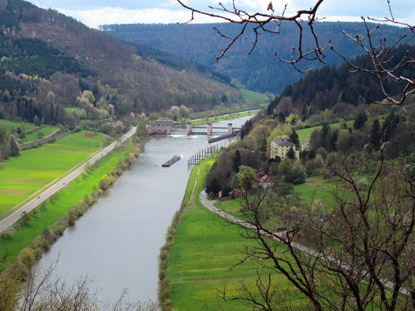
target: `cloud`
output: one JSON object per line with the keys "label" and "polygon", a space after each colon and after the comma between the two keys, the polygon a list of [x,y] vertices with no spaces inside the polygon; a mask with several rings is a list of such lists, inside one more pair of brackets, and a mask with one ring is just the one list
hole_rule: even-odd
{"label": "cloud", "polygon": [[[108,6],[91,9],[68,9],[62,8],[58,10],[77,19],[91,27],[96,28],[100,25],[107,24],[150,23],[169,23],[186,22],[191,18],[191,13],[180,6],[176,0],[162,0],[153,4],[160,6],[157,8],[148,8],[132,9]],[[325,17],[327,21],[360,21],[360,16],[368,16],[376,18],[381,18],[388,15],[389,12],[386,1],[378,3],[381,0],[370,0],[364,1],[358,0],[338,1],[333,0],[329,1],[324,1],[320,8],[318,16]],[[415,9],[405,3],[412,0],[396,0],[392,2],[395,17],[401,21],[411,23],[415,20]],[[275,14],[281,14],[284,3],[288,3],[286,14],[289,15],[293,14],[296,10],[310,8],[315,2],[315,0],[289,0],[284,2],[273,0],[274,6]],[[236,0],[236,6],[249,12],[260,12],[267,13],[266,8],[270,0]],[[197,4],[193,2],[197,0],[189,0],[185,2],[204,10],[208,10],[208,5],[214,5],[216,8],[219,0],[199,0]],[[195,23],[210,23],[219,21],[205,16],[195,15]],[[223,0],[220,2],[229,9],[232,9],[232,0]]]}
{"label": "cloud", "polygon": [[[190,12],[186,10],[173,10],[156,8],[152,9],[138,9],[134,10],[117,7],[105,7],[91,10],[79,10],[57,9],[57,10],[66,15],[71,16],[92,28],[98,28],[99,25],[110,24],[150,23],[176,23],[178,22],[183,23],[188,21],[191,16]],[[198,16],[195,21],[201,23],[216,22],[210,18]]]}

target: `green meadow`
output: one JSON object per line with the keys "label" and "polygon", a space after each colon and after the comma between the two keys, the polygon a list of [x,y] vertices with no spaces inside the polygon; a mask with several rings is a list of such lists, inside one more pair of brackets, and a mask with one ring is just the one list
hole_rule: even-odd
{"label": "green meadow", "polygon": [[19,122],[6,120],[0,120],[0,123],[5,125],[7,134],[8,133],[10,133],[13,128],[15,129],[19,127],[23,126],[25,130],[25,132],[29,132],[37,128],[37,126],[33,124],[23,122]]}
{"label": "green meadow", "polygon": [[30,142],[35,141],[48,136],[55,132],[55,131],[59,129],[57,127],[49,126],[45,126],[32,133],[25,136],[20,142],[21,143],[26,143]]}
{"label": "green meadow", "polygon": [[232,119],[237,117],[241,117],[253,115],[257,114],[260,110],[258,109],[259,110],[254,110],[237,113],[233,113],[228,115],[221,116],[211,117],[207,119],[201,119],[193,121],[192,120],[192,125],[207,124],[205,123],[212,122],[221,121],[229,119]]}
{"label": "green meadow", "polygon": [[[255,289],[256,269],[260,265],[262,272],[273,272],[273,279],[282,288],[289,290],[290,286],[284,277],[268,268],[266,262],[248,261],[241,265],[237,265],[244,257],[243,250],[245,245],[254,246],[255,242],[247,240],[240,235],[245,231],[228,223],[220,217],[209,211],[196,199],[194,204],[188,204],[181,218],[179,226],[176,232],[167,270],[167,277],[171,283],[173,303],[178,311],[203,310],[207,307],[211,310],[218,310],[222,307],[226,310],[246,310],[246,305],[240,301],[225,302],[222,298],[223,292],[225,288],[227,298],[233,298],[240,295],[240,290],[242,283],[251,289]],[[195,198],[199,197],[204,177],[204,169],[202,168],[196,189]],[[190,181],[188,191],[185,200],[189,200],[193,185]],[[297,297],[292,303],[299,304],[303,301]],[[190,180],[195,180],[194,172]]]}
{"label": "green meadow", "polygon": [[106,136],[102,134],[97,134],[92,137],[84,134],[87,132],[79,132],[68,136],[51,144],[46,144],[39,148],[22,151],[20,156],[12,157],[8,160],[1,163],[0,176],[0,216],[19,203],[43,187],[64,174],[70,169],[77,165],[98,150],[103,144]]}
{"label": "green meadow", "polygon": [[252,91],[242,88],[240,90],[242,94],[246,101],[251,102],[256,100],[265,102],[268,101],[268,96],[265,95],[265,94]]}
{"label": "green meadow", "polygon": [[[299,139],[300,142],[306,139],[310,139],[311,133],[316,129],[320,129],[323,127],[321,126],[318,126],[314,127],[306,128],[299,130],[296,131],[298,135]],[[331,129],[332,128],[335,128],[340,126],[340,123],[339,122],[330,124]],[[345,122],[348,126],[352,126],[354,124],[354,120],[350,120]]]}
{"label": "green meadow", "polygon": [[312,178],[307,178],[306,183],[292,186],[294,191],[300,194],[300,200],[304,203],[310,205],[316,200],[320,200],[324,205],[327,211],[331,211],[335,204],[335,198],[332,193],[332,186],[327,181],[320,177],[310,177]]}
{"label": "green meadow", "polygon": [[0,257],[4,258],[7,253],[7,260],[0,265],[0,273],[17,256],[20,250],[29,246],[35,238],[42,234],[46,229],[52,225],[58,220],[65,216],[69,209],[86,196],[91,193],[94,188],[98,188],[102,176],[109,173],[114,170],[119,162],[124,158],[126,154],[131,152],[134,146],[131,144],[124,150],[115,150],[99,161],[99,164],[82,176],[79,177],[68,185],[68,189],[61,190],[58,195],[54,200],[48,201],[45,207],[36,209],[36,214],[29,218],[26,224],[17,227],[14,233],[7,237],[0,238]]}
{"label": "green meadow", "polygon": [[50,135],[57,130],[58,130],[58,127],[51,126],[47,126],[39,127],[33,124],[23,122],[19,122],[6,120],[0,120],[0,124],[4,124],[5,125],[7,134],[10,134],[12,130],[22,126],[24,127],[26,133],[28,133],[36,129],[37,129],[35,132],[28,134],[22,139],[18,140],[20,144],[27,143],[33,141],[35,141],[43,137],[46,137]]}

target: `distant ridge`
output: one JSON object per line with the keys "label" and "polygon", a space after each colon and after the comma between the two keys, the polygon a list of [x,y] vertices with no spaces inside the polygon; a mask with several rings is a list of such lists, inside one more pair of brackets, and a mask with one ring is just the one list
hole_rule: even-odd
{"label": "distant ridge", "polygon": [[[289,58],[292,51],[292,46],[296,44],[298,33],[297,27],[289,23],[285,23],[281,29],[281,35],[262,34],[259,43],[254,51],[250,56],[248,53],[254,41],[253,33],[247,30],[242,40],[232,47],[228,54],[217,63],[214,56],[220,54],[221,50],[226,44],[226,39],[220,38],[212,26],[219,28],[225,33],[231,35],[236,33],[239,25],[233,24],[188,24],[184,25],[170,24],[141,24],[119,25],[101,25],[102,30],[116,37],[127,41],[136,42],[169,52],[181,57],[209,67],[213,70],[236,79],[249,89],[264,92],[279,93],[288,85],[297,81],[305,75],[293,69],[291,65],[284,63],[280,63],[274,55],[275,50],[281,56]],[[352,22],[320,22],[315,24],[315,30],[319,37],[321,43],[331,40],[338,50],[348,57],[353,57],[362,53],[359,47],[344,35],[342,33],[342,29],[351,34],[364,33],[364,27],[362,23]],[[378,43],[381,36],[387,36],[390,43],[406,30],[401,28],[382,25],[379,30],[375,32],[374,41]],[[328,53],[326,60],[327,64],[338,65],[342,63],[341,59],[332,53]],[[312,38],[305,33],[304,47],[312,45]],[[414,36],[404,42],[411,45],[415,43]],[[314,68],[319,68],[323,65],[314,63]]]}

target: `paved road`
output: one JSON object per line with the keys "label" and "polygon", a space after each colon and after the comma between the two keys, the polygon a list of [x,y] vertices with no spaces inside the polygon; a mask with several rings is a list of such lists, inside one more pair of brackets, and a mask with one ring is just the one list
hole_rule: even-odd
{"label": "paved road", "polygon": [[19,209],[0,222],[0,232],[4,231],[16,222],[25,214],[31,211],[54,194],[63,188],[67,185],[73,180],[77,178],[83,172],[85,167],[92,165],[97,161],[106,155],[111,151],[118,145],[121,144],[135,133],[136,129],[135,127],[120,138],[116,141],[102,150],[92,157],[86,162],[77,168],[69,174],[43,192],[35,198],[30,201],[23,206]]}

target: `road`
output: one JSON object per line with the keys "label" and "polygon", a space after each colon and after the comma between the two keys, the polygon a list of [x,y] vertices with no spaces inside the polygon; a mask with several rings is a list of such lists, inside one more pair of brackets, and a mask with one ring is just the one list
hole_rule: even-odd
{"label": "road", "polygon": [[118,145],[121,144],[135,133],[136,128],[134,127],[116,141],[111,144],[96,154],[83,164],[74,170],[66,176],[50,187],[35,198],[30,201],[13,213],[1,221],[0,222],[0,232],[4,231],[19,220],[20,218],[34,209],[43,202],[63,188],[67,186],[68,184],[82,174],[86,166],[90,166],[106,155],[111,151]]}

